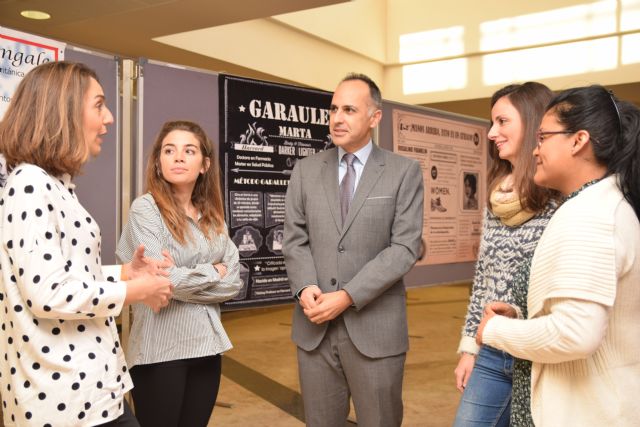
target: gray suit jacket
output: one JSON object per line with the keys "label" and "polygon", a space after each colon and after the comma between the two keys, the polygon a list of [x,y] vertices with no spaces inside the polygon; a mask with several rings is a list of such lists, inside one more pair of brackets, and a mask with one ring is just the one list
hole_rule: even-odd
{"label": "gray suit jacket", "polygon": [[[345,289],[354,300],[354,305],[342,314],[351,340],[361,353],[369,357],[384,357],[405,353],[408,349],[405,288],[402,279],[414,264],[419,254],[423,220],[423,177],[419,163],[374,146],[357,187],[343,228],[341,221],[338,176],[338,158],[337,149],[328,150],[299,161],[293,170],[286,197],[286,209],[283,251],[291,288],[294,295],[305,286],[317,284],[324,293]],[[317,325],[307,319],[300,306],[296,304],[291,338],[300,348],[309,351],[317,347],[325,335],[329,323]]]}

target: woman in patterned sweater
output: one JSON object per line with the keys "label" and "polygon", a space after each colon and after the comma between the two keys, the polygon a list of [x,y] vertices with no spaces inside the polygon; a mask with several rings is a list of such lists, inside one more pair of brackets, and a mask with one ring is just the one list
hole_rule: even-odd
{"label": "woman in patterned sweater", "polygon": [[[514,277],[518,271],[525,268],[535,248],[539,238],[556,208],[552,192],[536,186],[532,180],[536,164],[531,153],[536,144],[535,135],[545,107],[553,93],[544,85],[533,82],[508,86],[493,94],[491,115],[492,125],[487,136],[494,143],[488,148],[493,161],[488,175],[488,206],[485,211],[480,248],[469,306],[458,351],[461,356],[455,371],[456,385],[462,394],[455,421],[455,427],[508,426],[512,402],[511,398],[514,364],[512,355],[488,346],[478,346],[475,341],[477,327],[480,322],[484,306],[491,301],[501,301],[511,304],[516,304],[516,296],[513,292]],[[516,366],[515,372],[521,372],[520,366]]]}

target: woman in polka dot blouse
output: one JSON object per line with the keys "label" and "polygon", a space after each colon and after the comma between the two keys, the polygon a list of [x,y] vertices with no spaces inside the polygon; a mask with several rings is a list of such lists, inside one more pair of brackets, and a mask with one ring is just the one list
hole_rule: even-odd
{"label": "woman in polka dot blouse", "polygon": [[137,417],[142,427],[205,427],[209,421],[217,395],[221,371],[221,354],[232,347],[220,319],[219,303],[234,297],[243,285],[239,275],[238,250],[228,235],[225,225],[218,164],[212,144],[200,126],[189,121],[173,121],[164,124],[151,151],[146,173],[147,193],[134,201],[117,249],[117,256],[124,262],[129,260],[137,247],[144,244],[148,256],[161,258],[163,249],[167,249],[176,264],[169,269],[169,278],[175,287],[173,298],[167,307],[156,314],[140,303],[133,306],[134,318],[127,350],[127,358],[135,385],[133,394]]}
{"label": "woman in polka dot blouse", "polygon": [[[5,426],[86,426],[107,425],[138,426],[123,398],[132,385],[118,337],[114,319],[126,303],[143,302],[156,311],[166,305],[171,295],[171,285],[165,276],[150,274],[159,264],[145,264],[140,247],[132,263],[106,271],[101,267],[99,227],[77,199],[71,179],[78,174],[87,159],[98,154],[106,128],[113,120],[95,73],[84,65],[66,62],[54,62],[35,67],[20,83],[0,126],[0,150],[4,155],[9,173],[0,200],[0,389]],[[122,274],[132,278],[127,281],[118,280]]]}

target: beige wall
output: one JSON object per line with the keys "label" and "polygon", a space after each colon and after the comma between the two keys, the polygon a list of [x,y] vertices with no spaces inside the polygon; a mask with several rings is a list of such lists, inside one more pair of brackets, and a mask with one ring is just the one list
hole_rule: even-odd
{"label": "beige wall", "polygon": [[[426,104],[487,97],[498,88],[514,81],[533,79],[543,82],[556,90],[578,85],[597,83],[609,85],[637,82],[640,74],[640,59],[632,63],[622,64],[622,37],[638,39],[635,50],[640,50],[640,0],[606,0],[602,1],[548,0],[511,2],[490,0],[480,3],[470,0],[453,1],[443,4],[421,0],[355,0],[350,2],[283,15],[161,37],[157,41],[317,88],[333,90],[337,81],[349,71],[364,72],[380,83],[385,98],[409,104]],[[534,25],[528,34],[504,31],[493,38],[503,44],[496,48],[483,48],[483,25],[490,21],[509,20],[514,27],[532,19],[532,14],[556,11],[549,28],[543,20]],[[405,35],[439,30],[453,30],[458,36],[443,39],[424,50],[428,58],[412,57],[401,62],[401,39]],[[621,10],[637,13],[638,24],[621,28]],[[407,91],[406,69],[415,69],[415,82],[423,88],[411,93]],[[507,57],[497,61],[497,67],[486,70],[487,54],[500,54]],[[443,60],[455,61],[452,69],[437,70],[446,64]],[[494,78],[507,70],[514,72],[498,82]],[[596,45],[607,44],[607,37],[613,42],[598,51]],[[577,42],[561,52],[567,41]],[[534,54],[534,59],[523,57],[523,53]],[[534,46],[535,51],[524,50]]]}

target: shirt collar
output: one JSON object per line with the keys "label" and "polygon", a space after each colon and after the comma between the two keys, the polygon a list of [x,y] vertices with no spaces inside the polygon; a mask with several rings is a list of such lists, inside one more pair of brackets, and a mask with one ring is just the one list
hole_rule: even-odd
{"label": "shirt collar", "polygon": [[[370,141],[363,147],[357,151],[353,153],[361,164],[364,165],[368,159],[368,158],[371,153],[372,149],[372,144],[373,146],[372,140],[368,140]],[[338,159],[340,164],[343,157],[347,152],[341,147],[338,147]]]}
{"label": "shirt collar", "polygon": [[64,174],[58,177],[58,178],[63,185],[69,190],[71,190],[71,191],[75,189],[75,184],[71,181],[71,177],[69,173],[64,173]]}

